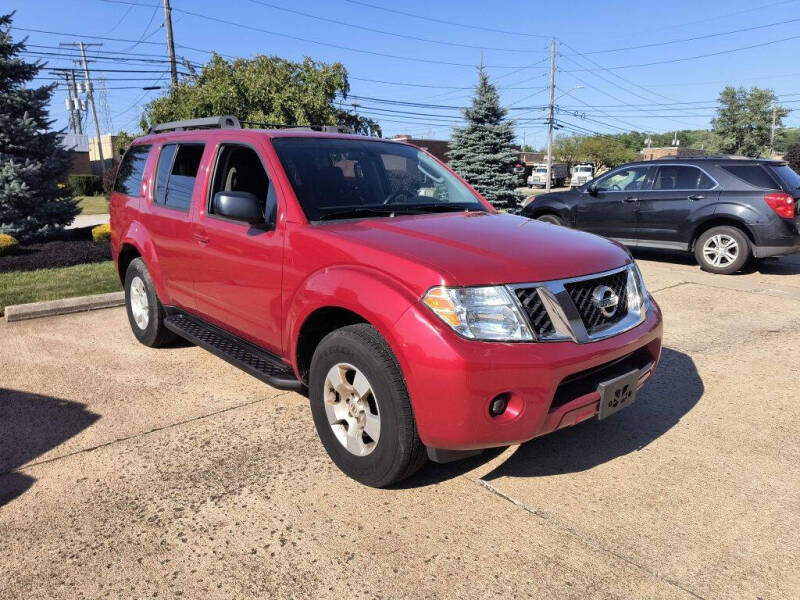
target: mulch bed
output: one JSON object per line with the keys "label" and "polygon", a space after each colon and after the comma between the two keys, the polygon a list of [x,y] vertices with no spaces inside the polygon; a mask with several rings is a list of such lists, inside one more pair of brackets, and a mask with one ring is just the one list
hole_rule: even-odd
{"label": "mulch bed", "polygon": [[17,246],[11,254],[4,256],[0,256],[0,273],[15,271],[28,271],[38,269],[70,266],[88,263],[103,262],[111,259],[110,243],[95,243],[91,240],[81,239],[83,235],[60,236],[74,239],[64,239],[28,244]]}

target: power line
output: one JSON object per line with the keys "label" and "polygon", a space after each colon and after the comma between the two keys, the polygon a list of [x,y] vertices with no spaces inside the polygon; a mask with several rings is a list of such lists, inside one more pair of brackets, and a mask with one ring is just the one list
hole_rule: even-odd
{"label": "power line", "polygon": [[[474,68],[476,65],[472,63],[462,63],[432,59],[427,59],[410,56],[398,55],[360,48],[356,48],[293,35],[281,32],[266,29],[217,17],[183,9],[173,8],[172,11],[210,21],[223,24],[287,39],[358,53],[405,61]],[[490,68],[512,69],[524,68],[524,65],[494,65]],[[119,4],[131,4],[130,0],[100,0],[104,2]],[[136,6],[153,6],[151,5],[142,5],[136,4]]]}
{"label": "power line", "polygon": [[372,4],[358,0],[342,0],[349,3],[387,12],[427,21],[434,22],[451,26],[475,30],[527,37],[548,39],[552,36],[546,35],[526,33],[473,25],[460,23],[456,22],[407,12]]}
{"label": "power line", "polygon": [[526,54],[530,54],[534,51],[516,48],[484,46],[454,42],[438,39],[428,38],[389,31],[338,20],[308,13],[284,7],[267,2],[263,0],[248,0],[249,2],[292,14],[356,29],[389,36],[442,45],[480,50],[488,50]]}
{"label": "power line", "polygon": [[[755,48],[763,47],[791,40],[800,39],[800,34],[792,36],[751,45],[728,49],[720,51],[692,56],[645,63],[612,66],[603,68],[606,70],[614,70],[636,68],[681,62],[728,54]],[[577,69],[563,72],[577,72],[590,71],[593,69]]]}

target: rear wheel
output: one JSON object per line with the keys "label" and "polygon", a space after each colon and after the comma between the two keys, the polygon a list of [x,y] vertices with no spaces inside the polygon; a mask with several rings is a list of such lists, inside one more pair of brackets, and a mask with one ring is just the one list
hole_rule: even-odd
{"label": "rear wheel", "polygon": [[557,225],[561,226],[565,226],[565,222],[561,218],[556,215],[552,214],[544,214],[539,216],[535,218],[540,221]]}
{"label": "rear wheel", "polygon": [[375,328],[367,324],[354,324],[329,333],[320,343],[313,356],[309,377],[309,388],[313,419],[323,445],[334,463],[347,475],[363,484],[375,487],[384,487],[408,477],[419,469],[426,460],[425,449],[419,437],[403,375],[389,346]]}
{"label": "rear wheel", "polygon": [[134,334],[141,343],[150,347],[158,347],[166,345],[175,341],[178,337],[166,328],[163,322],[165,311],[156,294],[152,279],[144,262],[141,258],[135,258],[127,268],[125,279],[125,293],[126,307],[130,325]]}
{"label": "rear wheel", "polygon": [[702,234],[697,240],[695,246],[695,256],[701,268],[709,272],[720,274],[731,274],[743,268],[751,258],[751,250],[748,238],[741,230],[730,226],[721,226],[712,228]]}

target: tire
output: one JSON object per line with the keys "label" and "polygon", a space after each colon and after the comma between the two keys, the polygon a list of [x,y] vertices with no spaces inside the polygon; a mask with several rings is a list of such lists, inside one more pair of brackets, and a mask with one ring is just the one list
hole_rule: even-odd
{"label": "tire", "polygon": [[425,462],[427,455],[419,436],[403,375],[391,349],[375,328],[367,324],[356,324],[341,328],[329,334],[320,342],[313,355],[309,376],[309,392],[313,418],[320,439],[329,456],[342,472],[363,484],[373,487],[385,487],[413,475]]}
{"label": "tire", "polygon": [[128,318],[132,330],[139,342],[149,347],[159,347],[167,345],[176,341],[178,336],[164,326],[165,311],[156,294],[152,279],[144,262],[141,258],[135,258],[128,266],[125,277],[125,301]]}
{"label": "tire", "polygon": [[552,214],[543,214],[536,217],[536,220],[561,226],[566,226],[565,222],[561,218],[556,215]]}
{"label": "tire", "polygon": [[697,262],[703,270],[717,274],[731,274],[744,268],[753,256],[747,235],[738,228],[729,226],[720,226],[712,228],[700,235],[695,244],[694,252]]}

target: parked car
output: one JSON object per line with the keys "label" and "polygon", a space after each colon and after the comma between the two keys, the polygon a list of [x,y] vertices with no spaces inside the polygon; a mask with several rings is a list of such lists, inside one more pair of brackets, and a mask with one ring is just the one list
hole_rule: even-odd
{"label": "parked car", "polygon": [[310,131],[241,129],[233,116],[165,124],[134,141],[121,163],[111,201],[112,251],[125,292],[128,318],[135,337],[146,346],[162,346],[182,336],[273,386],[307,393],[319,438],[335,464],[349,476],[371,486],[386,486],[412,474],[427,459],[447,461],[475,454],[481,449],[518,443],[592,417],[604,418],[631,403],[658,363],[661,346],[661,315],[627,249],[603,238],[499,212],[441,162],[412,145],[366,137]]}
{"label": "parked car", "polygon": [[570,187],[574,188],[585,184],[594,177],[594,166],[591,164],[579,164],[572,167],[570,181]]}
{"label": "parked car", "polygon": [[742,269],[751,258],[771,257],[800,252],[798,201],[800,197],[800,177],[784,161],[723,156],[682,157],[630,163],[608,172],[575,190],[540,195],[521,211],[525,216],[594,233],[614,239],[630,247],[677,249],[693,253],[702,269],[715,273],[730,274]]}
{"label": "parked car", "polygon": [[[527,180],[529,188],[538,187],[546,187],[547,179],[547,163],[533,164],[531,173]],[[554,187],[561,187],[565,184],[568,174],[568,168],[566,163],[552,163],[551,168],[551,185]]]}

